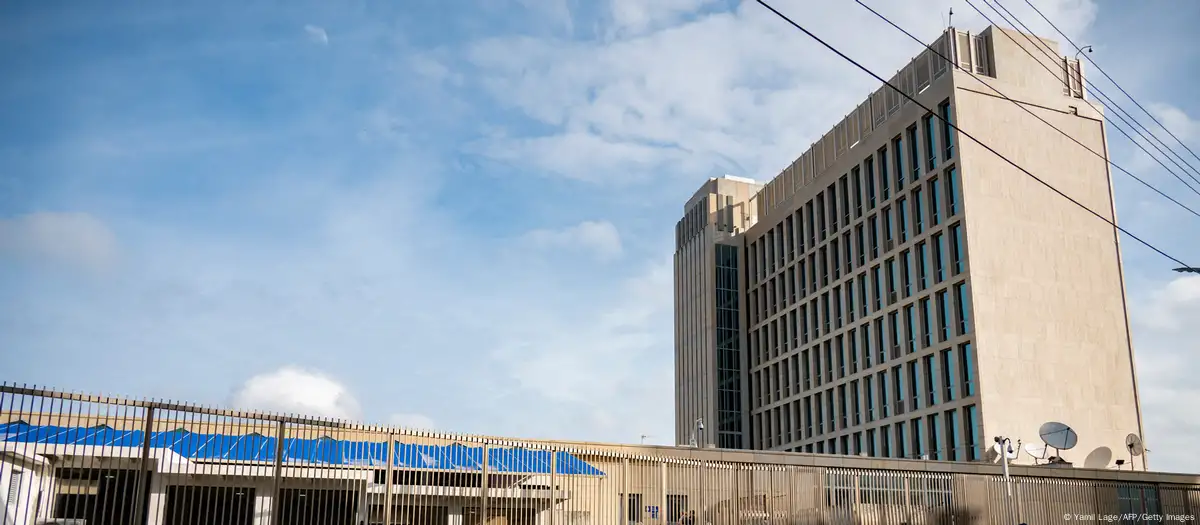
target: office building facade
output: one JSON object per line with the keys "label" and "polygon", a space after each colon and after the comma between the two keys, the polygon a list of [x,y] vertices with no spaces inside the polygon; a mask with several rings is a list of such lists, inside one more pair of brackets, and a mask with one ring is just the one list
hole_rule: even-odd
{"label": "office building facade", "polygon": [[[676,285],[677,361],[718,365],[677,368],[677,437],[687,437],[701,411],[678,408],[702,405],[717,422],[736,419],[722,410],[720,377],[739,376],[741,448],[960,461],[987,460],[995,436],[1040,445],[1039,427],[1048,421],[1069,424],[1079,436],[1075,447],[1037,457],[1023,452],[1018,462],[1044,462],[1051,454],[1077,466],[1107,467],[1120,458],[1145,468],[1145,457],[1129,458],[1124,439],[1142,432],[1116,228],[1067,200],[944,123],[948,120],[1101,216],[1116,222],[1102,114],[1084,99],[1082,70],[1076,60],[1039,58],[1033,43],[1058,48],[1054,42],[991,26],[978,35],[950,28],[931,47],[958,62],[959,69],[926,50],[890,81],[937,116],[884,86],[743,204],[757,212],[741,230],[716,237],[695,237],[676,244],[677,284],[682,262],[717,246],[736,246],[739,367],[723,372],[718,324],[732,315],[716,310],[716,287],[704,294]],[[1025,112],[1022,105],[1100,154],[1096,156]],[[719,215],[710,210],[704,228],[715,231]],[[722,448],[735,440],[717,438]]]}

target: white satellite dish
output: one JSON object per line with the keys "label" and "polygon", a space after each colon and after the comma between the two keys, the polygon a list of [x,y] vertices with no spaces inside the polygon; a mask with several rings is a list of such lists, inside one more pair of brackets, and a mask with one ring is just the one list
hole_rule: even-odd
{"label": "white satellite dish", "polygon": [[1024,445],[1024,451],[1036,460],[1042,460],[1046,459],[1047,446],[1031,443]]}

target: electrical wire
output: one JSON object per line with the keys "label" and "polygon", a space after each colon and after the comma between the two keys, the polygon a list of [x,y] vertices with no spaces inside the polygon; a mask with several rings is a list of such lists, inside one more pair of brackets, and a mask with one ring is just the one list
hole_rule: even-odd
{"label": "electrical wire", "polygon": [[1098,152],[1045,119],[1030,109],[1024,104],[1011,98],[989,83],[980,79],[972,72],[962,68],[956,60],[952,60],[888,18],[860,0],[855,0],[856,3],[913,40],[919,43],[931,52],[991,90],[1001,97],[1017,106],[1038,120],[1047,125],[1073,142],[1148,188],[1194,215],[1200,218],[1200,213],[1175,199],[1126,169],[1107,158],[1104,154]]}
{"label": "electrical wire", "polygon": [[1091,209],[1081,203],[1032,173],[953,123],[943,118],[940,114],[925,106],[909,95],[827,42],[776,9],[764,0],[755,0],[761,5],[832,52],[898,93],[914,104],[936,117],[943,123],[1003,160],[1010,165],[1062,197],[1162,256],[1185,267],[1190,266],[1170,255]]}
{"label": "electrical wire", "polygon": [[[1082,87],[1089,93],[1101,100],[1102,105],[1106,100],[1114,111],[1106,113],[1115,117],[1125,124],[1144,141],[1173,163],[1190,178],[1200,185],[1200,180],[1187,171],[1187,169],[1141,132],[1137,130],[1137,126],[1146,129],[1099,88],[1085,84]],[[1015,28],[1020,27],[1026,31],[1020,33],[1028,42],[1046,57],[1053,61],[1060,61],[1061,57],[1054,56],[1044,48],[1045,43],[1039,43],[1026,33],[1033,33],[1027,26],[1018,20],[1012,20],[987,0],[982,0],[1008,24]],[[1109,124],[1123,134],[1136,146],[1192,191],[1200,195],[1200,190],[1198,190],[1172,170],[1138,141],[1110,120]],[[1050,74],[1057,79],[1058,75],[1006,32],[1001,32]],[[994,26],[998,26],[988,15],[984,13],[970,0],[965,0],[968,5]],[[1197,169],[1185,160],[1185,164],[1194,171],[1200,173]],[[1089,100],[1081,99],[1090,105],[1094,106]],[[1151,137],[1158,138],[1151,133]]]}
{"label": "electrical wire", "polygon": [[[1106,72],[1092,59],[1086,55],[1083,56],[1120,91],[1127,97],[1159,126],[1166,132],[1198,161],[1200,161],[1200,156],[1178,137],[1144,107]],[[1079,51],[1083,50],[1063,32],[1036,7],[1028,0],[1024,0],[1028,5],[1057,32],[1073,46]]]}

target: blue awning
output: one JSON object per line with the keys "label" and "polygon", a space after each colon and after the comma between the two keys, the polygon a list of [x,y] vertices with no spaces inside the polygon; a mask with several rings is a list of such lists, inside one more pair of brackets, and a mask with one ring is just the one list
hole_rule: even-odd
{"label": "blue awning", "polygon": [[[149,441],[151,448],[167,449],[188,459],[214,461],[274,462],[278,439],[255,433],[241,435],[201,434],[182,429],[151,433]],[[0,441],[12,442],[111,447],[142,447],[144,433],[139,430],[117,430],[104,425],[88,427],[35,426],[22,420],[0,424]],[[288,464],[387,466],[387,442],[344,441],[324,436],[316,439],[287,438],[283,440],[283,462]],[[483,467],[483,448],[456,443],[445,445],[394,443],[394,466],[405,469],[480,472]],[[551,451],[490,447],[487,454],[488,471],[495,473],[550,474]],[[557,452],[555,458],[555,472],[559,474],[602,476],[604,472],[567,452]]]}

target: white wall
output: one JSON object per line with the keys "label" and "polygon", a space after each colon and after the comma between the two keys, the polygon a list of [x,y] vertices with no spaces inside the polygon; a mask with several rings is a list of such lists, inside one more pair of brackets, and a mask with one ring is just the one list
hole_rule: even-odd
{"label": "white wall", "polygon": [[[42,510],[41,517],[46,518],[53,494],[52,479],[44,474],[49,471],[48,467],[27,459],[3,455],[0,459],[0,503],[3,507],[3,525],[31,525],[35,523],[39,492],[43,493],[39,504]],[[11,485],[14,472],[20,472],[19,484],[16,488],[16,498],[10,501],[9,496],[13,489]]]}

